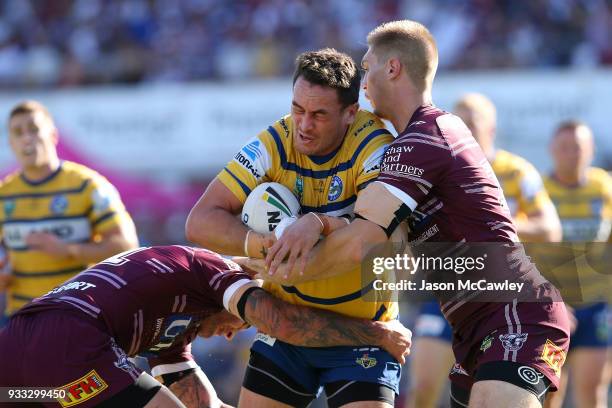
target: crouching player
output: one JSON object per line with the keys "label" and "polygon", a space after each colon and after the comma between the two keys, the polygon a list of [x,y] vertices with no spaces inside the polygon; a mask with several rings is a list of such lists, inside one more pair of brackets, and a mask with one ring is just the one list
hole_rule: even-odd
{"label": "crouching player", "polygon": [[[208,250],[181,246],[166,246],[137,249],[114,256],[88,269],[29,304],[13,316],[8,325],[0,334],[0,387],[52,387],[66,391],[65,398],[49,404],[53,406],[148,407],[223,406],[211,384],[192,358],[190,343],[198,336],[224,335],[229,338],[237,331],[252,323],[263,333],[289,343],[309,347],[323,347],[345,345],[379,345],[402,362],[409,351],[411,332],[398,323],[383,323],[345,317],[334,313],[288,304],[268,294],[237,265]],[[155,378],[137,369],[127,358],[137,355],[147,357]]]}

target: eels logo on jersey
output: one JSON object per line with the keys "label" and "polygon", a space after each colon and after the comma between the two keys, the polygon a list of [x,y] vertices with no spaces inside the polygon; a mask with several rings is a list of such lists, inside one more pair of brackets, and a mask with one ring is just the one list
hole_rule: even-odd
{"label": "eels logo on jersey", "polygon": [[342,191],[343,185],[342,181],[340,177],[336,175],[334,175],[329,190],[328,197],[328,201],[335,201],[341,195]]}
{"label": "eels logo on jersey", "polygon": [[377,365],[377,358],[371,357],[366,353],[364,353],[362,357],[356,359],[356,363],[360,365],[365,369],[371,368]]}
{"label": "eels logo on jersey", "polygon": [[71,407],[82,403],[92,398],[100,393],[108,387],[107,384],[95,370],[92,370],[82,377],[59,388],[66,391],[66,394],[64,398],[57,400],[64,407]]}
{"label": "eels logo on jersey", "polygon": [[60,194],[53,197],[51,201],[49,206],[49,210],[54,214],[61,214],[65,212],[68,206],[68,201],[66,197],[66,196]]}

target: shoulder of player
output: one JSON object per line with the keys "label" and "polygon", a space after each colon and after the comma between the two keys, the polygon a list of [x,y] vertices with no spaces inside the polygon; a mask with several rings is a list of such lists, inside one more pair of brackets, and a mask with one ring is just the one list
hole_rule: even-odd
{"label": "shoulder of player", "polygon": [[357,112],[355,119],[349,128],[346,135],[348,139],[350,148],[356,148],[363,143],[377,143],[388,144],[392,142],[394,138],[390,131],[386,127],[383,121],[377,116],[369,111],[360,109]]}
{"label": "shoulder of player", "polygon": [[15,170],[2,178],[2,180],[0,180],[0,193],[9,193],[15,185],[19,182],[20,178],[21,171],[19,170]]}
{"label": "shoulder of player", "polygon": [[62,177],[69,180],[81,181],[94,180],[102,180],[107,181],[106,178],[96,171],[84,165],[75,162],[69,161],[62,161]]}
{"label": "shoulder of player", "polygon": [[506,173],[511,172],[519,174],[517,175],[522,175],[533,172],[534,173],[539,174],[534,165],[524,158],[520,156],[505,150],[501,149],[497,150],[493,165],[494,169],[498,168]]}
{"label": "shoulder of player", "polygon": [[612,178],[609,173],[608,173],[603,169],[595,167],[590,167],[587,171],[587,182],[590,184],[602,189],[608,187],[612,182]]}

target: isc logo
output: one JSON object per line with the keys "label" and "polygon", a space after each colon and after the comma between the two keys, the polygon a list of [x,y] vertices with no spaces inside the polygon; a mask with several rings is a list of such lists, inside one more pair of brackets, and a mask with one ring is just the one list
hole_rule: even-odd
{"label": "isc logo", "polygon": [[92,398],[96,395],[100,393],[108,387],[107,383],[105,382],[95,370],[92,370],[84,376],[68,384],[59,388],[66,391],[66,396],[62,399],[58,399],[58,402],[64,407],[70,407],[81,403]]}

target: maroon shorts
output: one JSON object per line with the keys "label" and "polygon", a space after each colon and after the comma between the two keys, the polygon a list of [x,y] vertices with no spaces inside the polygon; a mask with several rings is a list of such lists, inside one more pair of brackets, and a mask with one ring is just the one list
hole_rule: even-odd
{"label": "maroon shorts", "polygon": [[123,390],[135,382],[141,372],[128,360],[124,351],[116,345],[113,339],[104,329],[103,324],[84,315],[77,311],[61,309],[32,313],[16,314],[0,333],[0,387],[52,387],[65,390],[67,398],[43,404],[54,407],[65,407],[76,406],[80,408],[94,406]]}
{"label": "maroon shorts", "polygon": [[[561,372],[569,345],[570,327],[568,315],[563,302],[520,302],[516,301],[505,304],[501,303],[492,313],[466,325],[455,332],[453,340],[453,349],[457,362],[451,371],[449,378],[455,385],[465,389],[471,389],[480,366],[486,363],[504,361],[517,363],[534,368],[549,379],[551,383],[550,391],[558,389]],[[533,375],[533,370],[527,369],[524,376]],[[528,376],[525,381],[531,380]]]}

